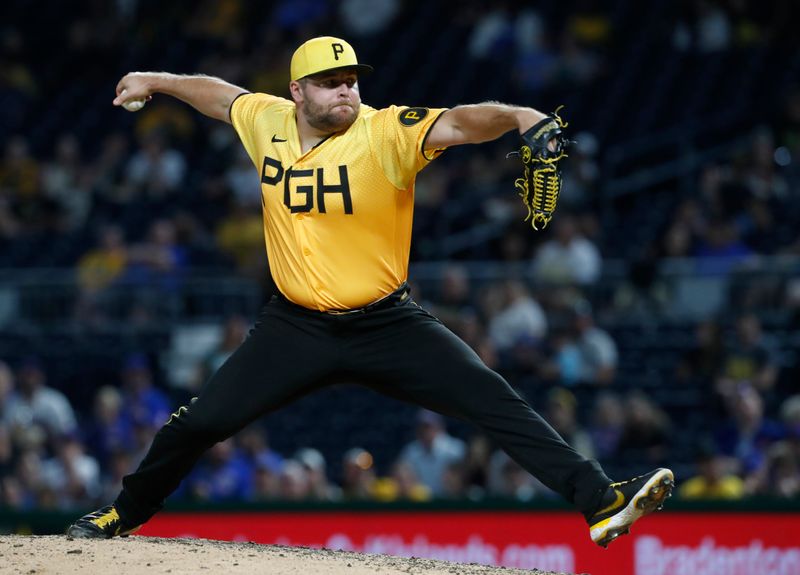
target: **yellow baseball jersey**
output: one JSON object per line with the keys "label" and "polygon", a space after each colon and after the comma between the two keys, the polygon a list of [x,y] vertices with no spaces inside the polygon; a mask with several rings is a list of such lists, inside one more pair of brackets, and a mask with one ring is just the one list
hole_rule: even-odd
{"label": "yellow baseball jersey", "polygon": [[296,304],[319,311],[343,310],[361,307],[394,291],[407,279],[412,225],[415,175],[443,150],[424,152],[424,140],[430,129],[445,109],[410,108],[393,106],[378,110],[362,104],[358,118],[346,131],[332,135],[305,153],[301,152],[294,101],[269,95],[255,93],[240,95],[231,105],[231,121],[251,159],[260,173],[265,236],[268,258],[274,281],[283,295]]}

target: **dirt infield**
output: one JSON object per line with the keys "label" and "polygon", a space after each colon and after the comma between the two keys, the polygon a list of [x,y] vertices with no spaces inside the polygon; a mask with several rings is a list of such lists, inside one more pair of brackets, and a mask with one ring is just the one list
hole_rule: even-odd
{"label": "dirt infield", "polygon": [[179,575],[203,573],[267,573],[271,575],[530,575],[568,575],[549,572],[490,567],[474,564],[467,565],[417,558],[402,558],[346,552],[245,543],[236,543],[194,539],[163,539],[137,536],[106,541],[68,539],[63,536],[32,536],[0,535],[0,574],[21,574],[30,575],[79,573],[83,575],[104,574],[130,575],[164,573]]}

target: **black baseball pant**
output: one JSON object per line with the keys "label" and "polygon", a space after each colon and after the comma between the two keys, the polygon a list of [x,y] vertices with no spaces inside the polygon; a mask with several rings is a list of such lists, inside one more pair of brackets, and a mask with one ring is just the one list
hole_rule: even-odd
{"label": "black baseball pant", "polygon": [[115,503],[123,522],[132,525],[142,524],[155,514],[208,448],[238,432],[254,420],[332,382],[345,381],[362,384],[384,394],[471,422],[485,433],[525,469],[578,508],[585,515],[596,510],[607,486],[611,483],[596,461],[586,459],[565,443],[555,431],[496,373],[486,366],[469,346],[410,298],[406,286],[360,312],[337,315],[308,310],[279,297],[274,297],[262,310],[247,339],[203,387],[198,397],[179,409],[157,433],[150,448],[137,470],[123,479],[123,488]]}

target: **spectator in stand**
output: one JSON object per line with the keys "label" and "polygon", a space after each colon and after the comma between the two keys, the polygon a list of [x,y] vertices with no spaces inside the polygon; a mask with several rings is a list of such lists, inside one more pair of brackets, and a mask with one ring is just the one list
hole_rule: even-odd
{"label": "spectator in stand", "polygon": [[111,461],[113,456],[117,453],[130,451],[134,446],[133,426],[128,416],[128,412],[123,411],[123,397],[117,388],[112,386],[102,386],[95,395],[93,419],[90,424],[83,429],[86,434],[86,443],[89,450],[105,468]]}
{"label": "spectator in stand", "polygon": [[530,290],[520,281],[510,280],[502,283],[502,306],[489,321],[488,331],[490,340],[501,353],[507,353],[512,352],[515,346],[522,342],[530,342],[535,346],[540,345],[547,333],[547,319],[541,307],[531,294]]}
{"label": "spectator in stand", "polygon": [[123,477],[135,469],[135,463],[132,459],[130,453],[125,451],[117,451],[113,453],[105,464],[101,466],[101,481],[99,490],[96,498],[96,502],[104,501],[118,492],[122,484]]}
{"label": "spectator in stand", "polygon": [[493,455],[490,461],[489,468],[488,495],[494,497],[515,499],[521,501],[528,501],[538,494],[537,487],[542,489],[541,494],[550,491],[535,480],[531,475],[527,473],[502,450],[497,450]]}
{"label": "spectator in stand", "polygon": [[333,501],[341,499],[341,490],[329,482],[326,473],[326,462],[322,454],[317,449],[305,447],[299,450],[294,455],[293,460],[301,464],[305,469],[306,475],[308,479],[308,498],[317,501]]}
{"label": "spectator in stand", "polygon": [[757,253],[769,255],[775,254],[783,243],[782,231],[774,214],[767,201],[754,199],[748,203],[747,211],[740,219],[739,226],[742,230],[742,237],[747,246]]}
{"label": "spectator in stand", "polygon": [[151,428],[163,425],[170,417],[171,410],[169,401],[165,394],[154,385],[152,368],[149,360],[144,353],[133,353],[128,356],[123,363],[120,376],[123,390],[123,409],[122,416],[130,420],[133,424]]}
{"label": "spectator in stand", "polygon": [[143,458],[149,450],[149,446],[159,427],[145,421],[133,421],[133,431],[134,443],[131,452],[131,460],[138,462]]}
{"label": "spectator in stand", "polygon": [[231,315],[225,321],[223,329],[222,339],[216,349],[215,349],[203,359],[198,376],[199,384],[206,381],[208,377],[219,369],[230,356],[241,344],[247,336],[250,326],[246,319],[240,315]]}
{"label": "spectator in stand", "polygon": [[560,41],[560,55],[555,72],[555,76],[560,85],[567,89],[576,89],[591,84],[602,71],[602,63],[597,53],[587,49],[573,34],[568,31],[562,34]]}
{"label": "spectator in stand", "polygon": [[83,255],[77,264],[78,284],[79,290],[73,313],[74,319],[79,325],[97,327],[111,324],[115,304],[119,303],[120,292],[111,289],[124,275],[128,260],[128,253],[122,229],[116,226],[104,226],[99,231],[98,245]]}
{"label": "spectator in stand", "polygon": [[463,500],[468,498],[469,491],[465,475],[465,467],[463,461],[455,461],[446,466],[442,476],[442,490],[439,498],[454,500]]}
{"label": "spectator in stand", "polygon": [[791,440],[777,443],[769,450],[767,463],[764,469],[764,479],[758,483],[755,489],[756,493],[761,494],[787,498],[797,498],[800,494],[800,450],[797,445],[800,441],[800,434],[795,430],[791,430]]}
{"label": "spectator in stand", "polygon": [[477,434],[472,437],[468,443],[467,448],[467,452],[464,459],[464,471],[471,499],[480,499],[485,495],[487,487],[489,467],[492,453],[492,447],[489,438],[482,434]]}
{"label": "spectator in stand", "polygon": [[0,359],[0,425],[6,426],[10,431],[13,417],[12,411],[13,403],[17,401],[15,391],[14,374],[9,365]]}
{"label": "spectator in stand", "polygon": [[573,323],[577,336],[576,343],[580,353],[581,381],[593,384],[604,385],[612,383],[615,377],[618,359],[618,352],[616,344],[609,334],[595,324],[591,306],[586,300],[580,300],[573,305]]}
{"label": "spectator in stand", "polygon": [[280,499],[280,477],[283,469],[284,461],[277,461],[271,458],[258,458],[255,463],[254,468],[252,489],[248,499],[256,501],[272,501]]}
{"label": "spectator in stand", "polygon": [[22,447],[17,455],[13,474],[3,479],[3,485],[7,504],[13,509],[24,510],[34,510],[40,507],[41,501],[41,494],[44,488],[42,477],[42,457],[39,449],[31,447]]}
{"label": "spectator in stand", "polygon": [[264,238],[263,223],[259,212],[235,202],[230,207],[225,217],[220,220],[215,232],[215,238],[220,250],[232,258],[239,272],[249,277],[260,278],[263,274],[266,261],[264,254]]}
{"label": "spectator in stand", "polygon": [[767,462],[754,490],[759,494],[776,495],[780,497],[793,498],[800,496],[800,395],[794,395],[785,400],[780,408],[781,419],[785,429],[785,439],[774,444],[768,451]]}
{"label": "spectator in stand", "polygon": [[681,483],[678,490],[678,494],[681,498],[690,499],[740,499],[745,496],[744,483],[738,476],[730,472],[725,458],[720,457],[711,440],[701,441],[698,446],[695,461],[698,474]]}
{"label": "spectator in stand", "polygon": [[626,461],[635,462],[646,467],[653,465],[664,465],[669,457],[671,423],[666,413],[657,406],[649,396],[637,390],[630,393],[624,400],[625,410],[625,424],[618,448],[618,452]]}
{"label": "spectator in stand", "polygon": [[55,456],[42,462],[41,471],[41,476],[43,484],[52,494],[59,508],[69,509],[95,501],[99,494],[100,484],[100,468],[97,460],[85,453],[83,445],[77,435],[73,434],[60,436],[56,441]]}
{"label": "spectator in stand", "polygon": [[672,219],[672,224],[686,228],[690,237],[690,244],[694,245],[699,239],[707,233],[709,213],[716,215],[727,213],[722,203],[720,186],[722,181],[728,180],[728,168],[724,168],[714,165],[709,165],[704,168],[698,183],[701,199],[692,197],[681,200],[676,209]]}
{"label": "spectator in stand", "polygon": [[[187,146],[191,143],[195,134],[197,119],[187,108],[172,100],[158,99],[136,116],[135,133],[137,139],[143,147],[149,148],[153,141],[164,147],[171,144]],[[173,149],[168,149],[165,156],[160,157],[161,167],[177,171],[180,167],[180,162],[186,160],[180,151]],[[204,59],[200,66],[209,68],[211,73],[216,63],[213,59]],[[231,70],[233,78],[237,77],[239,66],[234,65]],[[222,66],[229,63],[228,59]]]}
{"label": "spectator in stand", "polygon": [[786,147],[793,157],[800,149],[800,85],[794,84],[787,91],[784,96],[782,111],[775,127],[776,138],[779,145]]}
{"label": "spectator in stand", "polygon": [[443,475],[447,467],[452,463],[463,461],[466,451],[465,443],[460,440],[449,435],[446,431],[443,417],[437,413],[422,409],[418,411],[416,431],[417,439],[406,445],[402,450],[398,458],[398,462],[404,462],[409,464],[420,481],[430,489],[434,497],[440,496],[443,491]]}
{"label": "spectator in stand", "polygon": [[783,308],[789,318],[789,323],[787,327],[796,331],[800,331],[800,277],[788,278],[784,288],[784,292],[781,297]]}
{"label": "spectator in stand", "polygon": [[751,152],[748,156],[745,184],[749,192],[750,198],[765,201],[777,202],[781,203],[786,201],[790,193],[789,185],[781,172],[775,160],[775,153],[776,145],[774,136],[771,130],[764,126],[760,126],[753,135]]}
{"label": "spectator in stand", "polygon": [[557,77],[558,68],[560,63],[559,55],[550,45],[547,35],[547,25],[540,15],[532,8],[526,7],[514,18],[514,32],[517,48],[512,70],[513,78],[519,90],[529,97],[537,96],[550,87]]}
{"label": "spectator in stand", "polygon": [[369,500],[375,498],[376,484],[377,479],[374,468],[374,460],[372,454],[359,447],[354,447],[345,452],[342,463],[342,495],[344,500]]}
{"label": "spectator in stand", "polygon": [[235,152],[235,162],[226,170],[225,177],[225,181],[227,185],[233,193],[233,199],[238,205],[251,210],[261,206],[261,188],[257,173],[254,172],[252,162],[243,147],[239,147]]}
{"label": "spectator in stand", "polygon": [[730,47],[733,34],[729,14],[719,5],[709,0],[700,0],[696,2],[686,3],[682,14],[677,21],[673,30],[672,38],[674,48],[681,51],[698,51],[704,53],[710,53],[724,51]]}
{"label": "spectator in stand", "polygon": [[93,193],[95,198],[98,215],[113,219],[121,215],[135,197],[135,187],[126,179],[126,165],[130,154],[128,137],[125,133],[116,132],[109,135],[103,140],[100,154],[88,169]]}
{"label": "spectator in stand", "polygon": [[724,396],[735,390],[740,383],[747,382],[753,385],[760,393],[766,393],[772,390],[778,377],[780,361],[777,351],[771,341],[763,332],[760,320],[754,313],[748,313],[737,318],[735,338],[733,344],[726,347],[722,359],[716,382],[716,388],[719,393]]}
{"label": "spectator in stand", "polygon": [[343,0],[339,3],[339,17],[348,35],[359,37],[374,37],[383,32],[399,12],[400,4],[399,0]]}
{"label": "spectator in stand", "polygon": [[611,39],[613,32],[613,24],[608,13],[595,2],[579,2],[575,10],[570,10],[570,15],[567,24],[567,28],[572,36],[583,45],[596,51],[602,51]]}
{"label": "spectator in stand", "polygon": [[532,270],[536,280],[549,283],[586,285],[595,283],[600,276],[602,264],[600,253],[596,246],[580,233],[574,216],[564,213],[554,220],[554,237],[544,242],[536,253],[532,265]]}
{"label": "spectator in stand", "polygon": [[42,362],[37,357],[28,357],[22,361],[17,371],[18,394],[12,396],[7,408],[10,415],[12,427],[19,427],[23,428],[33,425],[40,425],[52,438],[76,432],[77,424],[74,412],[68,400],[61,392],[46,385],[46,376]]}
{"label": "spectator in stand", "polygon": [[185,270],[189,263],[187,249],[178,243],[175,224],[171,219],[156,219],[151,225],[145,242],[132,246],[128,250],[128,264],[125,277],[129,282],[139,286],[155,287],[160,291],[162,296],[175,292]]}
{"label": "spectator in stand", "polygon": [[565,168],[562,191],[559,198],[559,204],[568,209],[575,210],[585,208],[591,205],[592,200],[599,177],[600,170],[596,158],[599,148],[598,140],[594,135],[588,132],[576,133],[574,151],[570,149],[570,162]]}
{"label": "spectator in stand", "polygon": [[13,204],[9,197],[0,188],[0,242],[5,245],[11,244],[14,240],[18,239],[22,231],[22,227],[15,214]]}
{"label": "spectator in stand", "polygon": [[79,140],[71,133],[60,138],[57,142],[54,161],[45,165],[42,171],[42,185],[44,196],[56,203],[60,214],[58,228],[64,231],[76,231],[84,226],[92,208],[93,200],[85,168],[81,161],[81,153]]}
{"label": "spectator in stand", "polygon": [[[776,138],[776,143],[779,147],[775,150],[774,157],[776,162],[780,164],[781,170],[785,177],[790,193],[800,187],[800,163],[794,160],[800,156],[800,84],[795,83],[786,93],[782,114],[774,121],[774,131]],[[788,199],[789,205],[793,204],[791,194]]]}
{"label": "spectator in stand", "polygon": [[290,459],[284,462],[279,473],[278,480],[278,487],[279,499],[282,501],[303,501],[307,499],[311,496],[309,477],[304,466],[298,462]]}
{"label": "spectator in stand", "polygon": [[708,319],[697,324],[694,331],[694,343],[683,355],[676,369],[676,376],[678,380],[685,382],[711,383],[719,372],[724,357],[724,348],[721,328],[718,322]]}
{"label": "spectator in stand", "polygon": [[98,234],[97,246],[82,255],[77,266],[79,286],[83,295],[90,297],[111,285],[124,274],[127,262],[127,250],[123,231],[119,226],[109,225],[101,228]]}
{"label": "spectator in stand", "polygon": [[765,417],[763,400],[758,390],[751,384],[742,382],[737,385],[734,391],[726,397],[728,416],[726,421],[718,427],[715,437],[720,453],[727,457],[734,470],[745,479],[745,488],[748,493],[755,491],[761,480],[760,474],[764,473],[769,448],[776,442],[783,438],[785,431],[779,423]]}
{"label": "spectator in stand", "polygon": [[5,425],[0,417],[0,507],[8,506],[12,497],[10,493],[15,487],[11,480],[13,472],[15,451],[13,445],[11,432],[8,426]]}
{"label": "spectator in stand", "polygon": [[596,399],[591,417],[589,432],[597,457],[602,462],[607,461],[618,452],[619,444],[625,430],[625,413],[623,405],[618,395],[610,392],[601,392]]}
{"label": "spectator in stand", "polygon": [[659,251],[660,257],[665,259],[682,258],[690,257],[692,248],[692,236],[688,227],[680,223],[673,223],[664,234],[660,242]]}
{"label": "spectator in stand", "polygon": [[324,21],[328,18],[331,7],[327,0],[280,0],[275,4],[268,21],[276,27],[282,34],[290,36],[302,34],[307,34],[307,30],[315,25]]}
{"label": "spectator in stand", "polygon": [[700,0],[694,3],[696,11],[695,31],[697,43],[696,47],[702,52],[710,53],[726,50],[730,48],[733,35],[729,12],[717,3],[710,0]]}
{"label": "spectator in stand", "polygon": [[260,422],[255,422],[242,430],[234,436],[235,443],[239,452],[249,465],[254,467],[260,464],[271,470],[280,470],[285,459],[277,452],[270,447],[267,432]]}
{"label": "spectator in stand", "polygon": [[[26,62],[27,50],[31,44],[38,44],[32,36],[13,26],[9,25],[4,28],[0,43],[0,99],[3,103],[4,128],[10,132],[25,130],[31,126],[26,122],[27,116],[26,112],[35,101],[40,92],[40,74],[34,74],[31,68]],[[30,42],[26,42],[26,38],[30,38]]]}
{"label": "spectator in stand", "polygon": [[192,15],[187,24],[188,31],[191,36],[201,39],[217,40],[221,42],[230,36],[230,31],[239,28],[243,23],[244,12],[241,0],[228,0],[221,2],[217,0],[206,0],[198,3]]}
{"label": "spectator in stand", "polygon": [[572,392],[562,387],[555,387],[547,394],[547,406],[545,412],[545,419],[568,444],[585,457],[591,459],[595,458],[594,448],[589,434],[579,425],[577,418],[577,399]]}
{"label": "spectator in stand", "polygon": [[156,317],[172,317],[178,313],[181,305],[180,292],[189,261],[188,249],[177,242],[177,231],[173,221],[168,219],[158,219],[151,224],[147,237],[144,242],[130,246],[128,250],[128,258],[124,280],[134,297],[126,305],[127,320],[131,325],[144,326],[154,323]]}
{"label": "spectator in stand", "polygon": [[419,481],[410,464],[398,461],[393,465],[389,477],[378,479],[373,494],[375,499],[379,501],[389,501],[404,500],[417,502],[426,501],[431,499],[431,493],[430,489]]}
{"label": "spectator in stand", "polygon": [[[500,368],[500,362],[497,350],[490,338],[481,331],[480,333],[480,337],[476,339],[463,338],[474,350],[485,364],[492,369],[496,370]],[[473,319],[479,325],[480,329],[484,328],[479,324],[477,318]]]}
{"label": "spectator in stand", "polygon": [[555,383],[566,386],[573,386],[579,383],[582,375],[582,357],[572,330],[558,329],[553,332],[552,336],[548,338],[549,358],[539,365],[539,376],[549,383]]}
{"label": "spectator in stand", "polygon": [[717,219],[709,223],[705,236],[701,238],[699,244],[693,252],[693,256],[696,260],[696,273],[707,275],[726,275],[752,258],[753,252],[740,238],[739,232],[730,220],[724,219]]}
{"label": "spectator in stand", "polygon": [[24,207],[29,201],[34,202],[39,193],[40,177],[40,166],[36,159],[31,155],[28,141],[19,135],[8,140],[5,146],[4,155],[0,163],[0,196],[10,196],[18,209]]}
{"label": "spectator in stand", "polygon": [[251,483],[254,469],[250,463],[236,450],[233,437],[214,445],[201,460],[197,467],[186,480],[188,493],[192,499],[211,502],[243,500],[247,498],[251,492],[252,487]]}
{"label": "spectator in stand", "polygon": [[142,192],[145,197],[156,200],[165,199],[179,191],[179,186],[183,183],[186,171],[186,162],[182,154],[176,149],[168,148],[165,137],[158,132],[153,132],[144,137],[140,150],[134,154],[127,166],[127,179]]}
{"label": "spectator in stand", "polygon": [[465,330],[465,318],[474,315],[475,311],[471,301],[470,280],[467,268],[458,264],[450,263],[442,271],[439,286],[439,293],[432,310],[441,321],[457,334],[462,335]]}
{"label": "spectator in stand", "polygon": [[654,317],[661,317],[670,304],[673,296],[668,281],[660,272],[660,264],[651,248],[648,247],[646,256],[630,261],[625,279],[617,283],[614,295],[613,311],[618,317],[639,318],[643,321],[649,321]]}
{"label": "spectator in stand", "polygon": [[507,51],[514,44],[513,25],[510,10],[507,2],[498,2],[492,8],[479,14],[478,21],[472,26],[472,30],[467,47],[468,52],[471,57],[480,60],[489,59]]}

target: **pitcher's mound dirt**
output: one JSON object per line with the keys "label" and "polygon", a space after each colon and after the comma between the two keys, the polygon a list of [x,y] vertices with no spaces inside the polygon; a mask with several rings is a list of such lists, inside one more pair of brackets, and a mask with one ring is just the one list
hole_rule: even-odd
{"label": "pitcher's mound dirt", "polygon": [[166,539],[135,536],[110,540],[70,540],[63,536],[32,536],[0,535],[0,574],[40,575],[45,574],[117,575],[160,574],[183,575],[203,573],[293,575],[530,575],[567,575],[548,572],[491,567],[474,564],[467,565],[417,558],[403,558],[347,552],[246,543],[223,542],[198,539]]}

